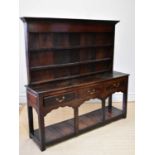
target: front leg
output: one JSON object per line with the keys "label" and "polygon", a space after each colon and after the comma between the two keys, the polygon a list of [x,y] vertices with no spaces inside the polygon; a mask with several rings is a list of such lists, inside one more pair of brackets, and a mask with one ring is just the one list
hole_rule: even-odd
{"label": "front leg", "polygon": [[[28,117],[29,133],[29,136],[31,139],[33,134],[34,136],[34,132],[33,121],[33,110],[31,106],[27,105]],[[29,102],[29,101],[28,100],[28,102]]]}
{"label": "front leg", "polygon": [[42,96],[38,96],[39,107],[38,116],[38,120],[39,132],[40,146],[40,150],[43,151],[46,149],[45,142],[45,131],[44,118],[44,114],[42,108],[43,103],[43,99]]}

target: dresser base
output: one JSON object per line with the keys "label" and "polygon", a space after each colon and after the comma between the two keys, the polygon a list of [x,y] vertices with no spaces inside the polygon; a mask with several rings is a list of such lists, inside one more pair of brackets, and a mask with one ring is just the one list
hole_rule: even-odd
{"label": "dresser base", "polygon": [[[76,136],[92,129],[105,125],[111,122],[112,122],[125,117],[124,116],[122,110],[112,107],[111,113],[108,112],[108,107],[107,107],[103,110],[104,109],[100,109],[87,113],[83,115],[79,116],[79,122],[78,129],[79,127],[78,133],[75,133],[74,128],[74,119],[70,119],[59,123],[53,124],[49,126],[45,127],[45,140],[46,146],[55,144],[59,142],[63,141]],[[37,129],[35,130],[34,131],[34,135],[30,135],[39,146],[40,139],[39,141],[39,130]]]}

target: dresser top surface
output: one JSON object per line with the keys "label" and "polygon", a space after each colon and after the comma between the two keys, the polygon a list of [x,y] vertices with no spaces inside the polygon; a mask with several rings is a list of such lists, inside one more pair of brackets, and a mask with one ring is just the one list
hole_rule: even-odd
{"label": "dresser top surface", "polygon": [[38,93],[42,93],[52,91],[62,90],[68,88],[76,87],[85,86],[97,83],[97,82],[106,81],[118,78],[124,77],[130,75],[128,74],[115,71],[111,72],[113,73],[106,73],[98,74],[90,76],[88,76],[80,78],[71,79],[62,81],[57,81],[44,84],[38,85],[36,86],[35,84],[34,86],[32,85],[27,86],[27,88],[32,90]]}

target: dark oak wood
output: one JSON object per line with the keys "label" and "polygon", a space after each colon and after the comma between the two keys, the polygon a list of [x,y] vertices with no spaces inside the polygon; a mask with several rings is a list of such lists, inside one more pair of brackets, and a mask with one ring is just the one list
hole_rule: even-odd
{"label": "dark oak wood", "polygon": [[100,62],[109,61],[112,59],[110,58],[103,58],[105,59],[91,60],[84,61],[71,63],[61,64],[57,64],[49,65],[39,66],[31,67],[31,70],[38,70],[52,68],[68,67],[71,66],[82,65],[91,63],[95,62],[93,63]]}
{"label": "dark oak wood", "polygon": [[77,107],[75,108],[74,109],[74,126],[75,130],[74,128],[76,134],[78,134],[79,127],[79,123],[78,112],[78,107]]}
{"label": "dark oak wood", "polygon": [[39,108],[38,113],[38,119],[39,133],[40,147],[41,151],[44,151],[45,149],[45,129],[44,126],[45,128],[44,120],[44,116],[42,112],[43,107],[42,109],[43,97],[41,96],[39,96],[38,99]]}
{"label": "dark oak wood", "polygon": [[[117,21],[93,20],[75,19],[41,18],[23,17],[22,19],[24,23],[25,29],[26,57],[28,82],[27,88],[29,136],[37,143],[41,151],[45,150],[48,145],[57,143],[103,125],[127,116],[127,100],[128,78],[128,74],[115,71],[113,71],[114,48],[115,24],[119,22]],[[54,109],[66,106],[72,107],[74,114],[74,118],[69,120],[68,120],[45,127],[44,119],[47,114]],[[96,98],[100,99],[102,103],[101,109],[79,116],[78,111],[80,105],[84,103],[84,101]],[[112,94],[116,92],[123,92],[123,97],[122,110],[113,107],[112,102]],[[38,120],[39,128],[34,131],[33,126],[33,113],[32,108],[34,108],[38,115]],[[105,99],[109,97],[108,106],[105,106]]]}
{"label": "dark oak wood", "polygon": [[108,110],[110,114],[112,107],[112,95],[110,95],[108,101]]}
{"label": "dark oak wood", "polygon": [[101,100],[102,104],[102,109],[103,115],[102,113],[103,117],[103,123],[105,120],[105,99],[103,99]]}
{"label": "dark oak wood", "polygon": [[33,114],[32,107],[31,106],[27,106],[28,116],[29,130],[29,137],[32,138],[31,135],[32,134],[33,136],[34,132],[33,121]]}
{"label": "dark oak wood", "polygon": [[[127,116],[127,103],[128,93],[128,89],[126,89],[126,90],[123,94],[123,108],[124,118],[128,117]],[[127,84],[128,86],[128,81]],[[128,79],[127,78],[127,80],[128,80]]]}

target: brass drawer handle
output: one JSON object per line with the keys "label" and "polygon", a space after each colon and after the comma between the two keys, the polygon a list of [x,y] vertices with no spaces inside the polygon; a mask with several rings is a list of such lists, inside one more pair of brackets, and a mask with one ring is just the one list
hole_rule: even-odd
{"label": "brass drawer handle", "polygon": [[60,103],[64,101],[65,100],[65,96],[62,96],[62,98],[56,98],[56,101]]}
{"label": "brass drawer handle", "polygon": [[114,83],[113,86],[117,88],[120,86],[120,83]]}
{"label": "brass drawer handle", "polygon": [[88,93],[91,94],[91,95],[96,93],[96,90],[94,89],[90,90],[88,90]]}

